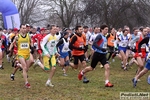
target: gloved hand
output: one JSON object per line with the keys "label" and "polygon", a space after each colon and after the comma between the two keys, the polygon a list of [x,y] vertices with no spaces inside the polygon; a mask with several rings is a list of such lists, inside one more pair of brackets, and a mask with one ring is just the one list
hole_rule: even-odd
{"label": "gloved hand", "polygon": [[85,50],[85,48],[83,47],[79,47],[78,50]]}
{"label": "gloved hand", "polygon": [[31,52],[29,53],[33,54],[34,52],[34,47],[31,47]]}
{"label": "gloved hand", "polygon": [[102,48],[101,50],[104,52],[106,52],[106,49]]}

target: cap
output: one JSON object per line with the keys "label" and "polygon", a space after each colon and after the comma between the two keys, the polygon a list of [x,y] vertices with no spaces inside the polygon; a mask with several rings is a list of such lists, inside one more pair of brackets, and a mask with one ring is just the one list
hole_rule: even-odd
{"label": "cap", "polygon": [[26,27],[30,27],[30,25],[28,24],[26,24]]}
{"label": "cap", "polygon": [[40,31],[46,30],[45,29],[45,28],[41,28]]}
{"label": "cap", "polygon": [[14,28],[13,31],[18,31],[18,29],[16,28]]}

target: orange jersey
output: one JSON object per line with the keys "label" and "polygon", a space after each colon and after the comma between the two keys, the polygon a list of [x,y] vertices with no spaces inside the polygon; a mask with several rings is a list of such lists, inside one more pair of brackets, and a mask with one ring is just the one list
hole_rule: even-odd
{"label": "orange jersey", "polygon": [[[77,39],[73,45],[74,45],[74,46],[79,48],[80,47],[84,47],[86,43],[86,39],[83,35],[80,37],[76,35],[74,35],[78,38]],[[79,50],[73,49],[72,51],[72,55],[79,56],[84,54],[84,50]]]}
{"label": "orange jersey", "polygon": [[112,46],[113,47],[114,46],[114,42],[115,36],[114,37],[111,33],[110,36],[107,41],[108,46]]}

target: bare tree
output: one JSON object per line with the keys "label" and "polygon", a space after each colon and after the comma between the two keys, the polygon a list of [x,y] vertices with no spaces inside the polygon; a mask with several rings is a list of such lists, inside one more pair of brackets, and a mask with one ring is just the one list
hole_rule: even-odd
{"label": "bare tree", "polygon": [[43,10],[40,6],[42,2],[43,1],[37,0],[12,0],[16,5],[18,9],[19,14],[20,14],[21,23],[25,23],[34,24],[45,20],[45,14]]}
{"label": "bare tree", "polygon": [[65,27],[69,27],[73,21],[74,19],[75,21],[75,15],[80,9],[79,10],[80,6],[79,4],[80,0],[50,0],[48,1],[50,2],[45,4],[50,7],[48,8],[52,10],[50,10],[52,15],[53,14],[54,14],[58,16],[57,18],[61,18],[60,19],[62,23],[62,26]]}

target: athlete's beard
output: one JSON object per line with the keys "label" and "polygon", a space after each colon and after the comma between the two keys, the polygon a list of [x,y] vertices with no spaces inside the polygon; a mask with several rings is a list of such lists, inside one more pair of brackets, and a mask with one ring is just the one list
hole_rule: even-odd
{"label": "athlete's beard", "polygon": [[83,34],[79,33],[75,33],[79,36],[81,36]]}

